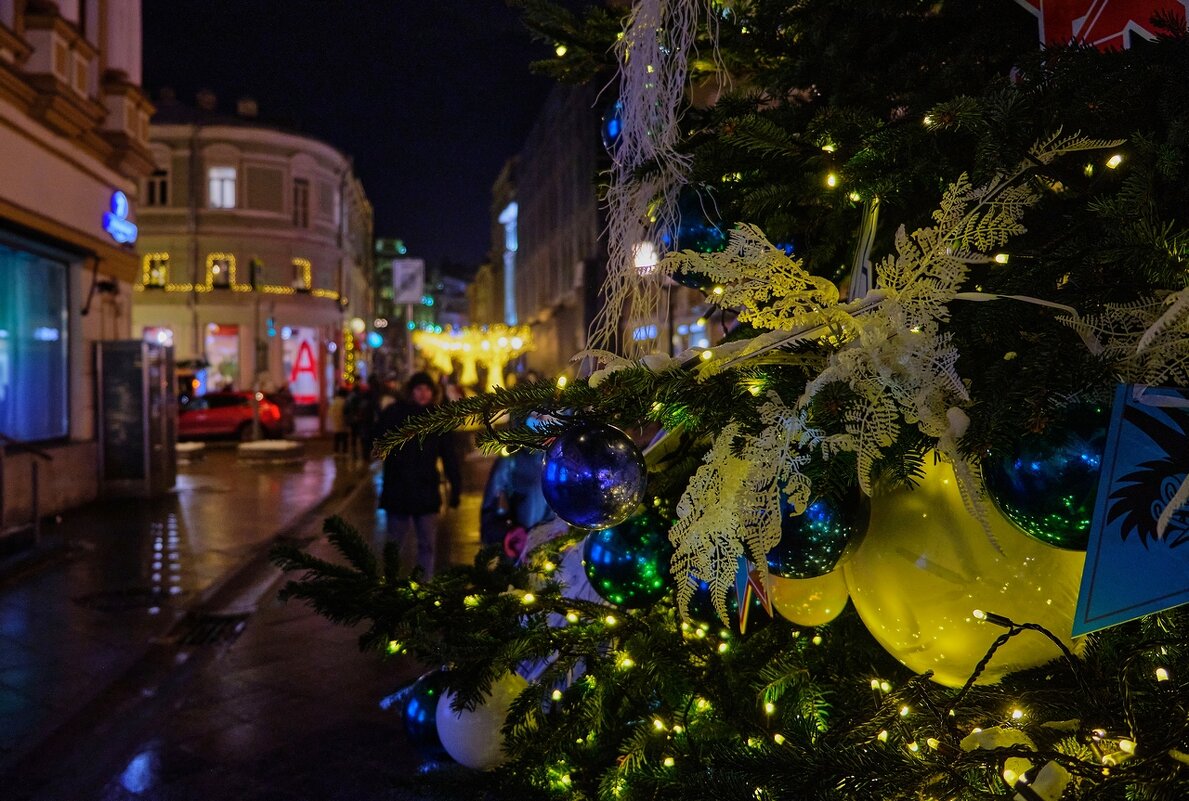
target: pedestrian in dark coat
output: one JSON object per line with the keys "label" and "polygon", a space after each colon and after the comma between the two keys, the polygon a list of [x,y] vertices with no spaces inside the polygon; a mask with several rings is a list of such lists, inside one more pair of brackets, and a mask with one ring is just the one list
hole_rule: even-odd
{"label": "pedestrian in dark coat", "polygon": [[[418,564],[428,578],[434,571],[438,520],[442,502],[438,464],[440,459],[449,487],[449,507],[458,507],[461,482],[458,458],[447,436],[429,435],[422,440],[414,439],[389,453],[383,464],[383,484],[379,505],[386,511],[388,537],[400,547],[411,529],[415,530],[418,544]],[[399,428],[410,417],[424,413],[433,407],[435,382],[425,373],[415,373],[407,383],[408,400],[390,405],[382,413],[376,429],[381,435]]]}

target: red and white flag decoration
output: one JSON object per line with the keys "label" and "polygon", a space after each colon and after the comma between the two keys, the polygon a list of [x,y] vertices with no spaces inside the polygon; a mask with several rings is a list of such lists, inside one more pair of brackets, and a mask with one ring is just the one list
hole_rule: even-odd
{"label": "red and white flag decoration", "polygon": [[1041,44],[1066,44],[1073,42],[1091,45],[1101,50],[1128,49],[1137,36],[1150,41],[1161,32],[1153,23],[1153,17],[1172,15],[1178,22],[1181,29],[1185,28],[1189,0],[1015,0],[1018,4],[1029,10],[1038,19]]}

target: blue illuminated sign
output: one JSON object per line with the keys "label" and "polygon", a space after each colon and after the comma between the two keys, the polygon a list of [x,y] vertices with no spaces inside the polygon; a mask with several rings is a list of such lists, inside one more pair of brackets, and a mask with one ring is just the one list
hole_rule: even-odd
{"label": "blue illuminated sign", "polygon": [[103,214],[103,228],[117,243],[128,244],[135,242],[138,235],[138,227],[127,218],[130,209],[128,200],[124,192],[117,190],[112,195],[110,204],[111,210]]}

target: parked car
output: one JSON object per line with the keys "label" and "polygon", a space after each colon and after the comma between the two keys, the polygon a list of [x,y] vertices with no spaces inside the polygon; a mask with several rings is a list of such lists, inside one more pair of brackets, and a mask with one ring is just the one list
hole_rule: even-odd
{"label": "parked car", "polygon": [[219,392],[193,397],[180,407],[178,418],[178,439],[230,436],[245,440],[252,438],[253,410],[253,397],[259,405],[259,417],[262,435],[269,437],[278,437],[283,435],[282,415],[279,407],[262,393],[242,392]]}
{"label": "parked car", "polygon": [[294,396],[284,387],[281,391],[265,393],[266,399],[278,407],[280,415],[279,429],[282,436],[291,435],[295,430],[295,405]]}

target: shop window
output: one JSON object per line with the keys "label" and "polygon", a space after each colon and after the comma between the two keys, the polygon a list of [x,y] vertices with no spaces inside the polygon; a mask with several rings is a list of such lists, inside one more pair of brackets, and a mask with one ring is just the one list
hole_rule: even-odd
{"label": "shop window", "polygon": [[209,367],[207,373],[207,390],[211,392],[234,390],[239,379],[239,350],[240,334],[238,325],[223,325],[211,323],[207,325],[205,339],[205,357]]}
{"label": "shop window", "polygon": [[49,440],[67,436],[69,428],[68,405],[68,348],[67,265],[20,249],[0,244],[0,433],[25,441]]}
{"label": "shop window", "polygon": [[305,405],[317,404],[319,396],[319,380],[318,369],[319,337],[317,328],[293,326],[282,330],[282,363],[289,390],[296,404]]}
{"label": "shop window", "polygon": [[236,205],[236,167],[219,166],[208,168],[208,199],[210,208],[227,209],[234,209]]}

